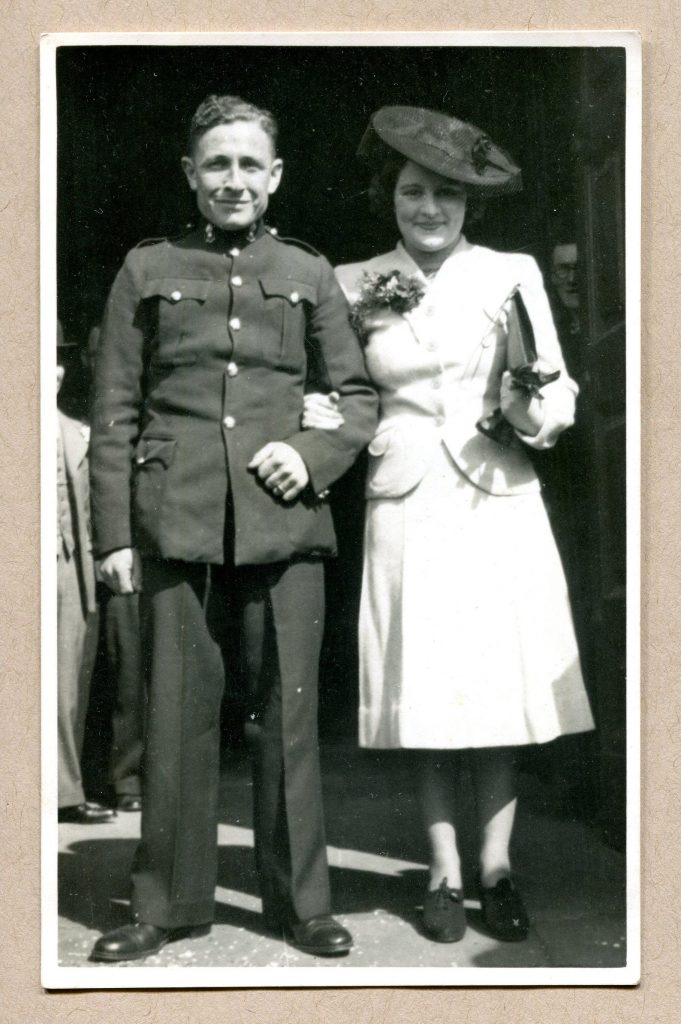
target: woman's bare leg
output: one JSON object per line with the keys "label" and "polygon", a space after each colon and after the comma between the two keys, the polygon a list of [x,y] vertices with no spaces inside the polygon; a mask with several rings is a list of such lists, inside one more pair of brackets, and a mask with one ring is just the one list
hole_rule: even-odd
{"label": "woman's bare leg", "polygon": [[507,748],[490,748],[473,751],[473,776],[476,794],[478,819],[480,830],[480,879],[484,888],[492,887],[502,878],[510,875],[511,869],[509,848],[514,824],[517,802],[514,762],[512,751]]}
{"label": "woman's bare leg", "polygon": [[449,888],[462,888],[461,867],[457,843],[454,815],[454,768],[451,758],[445,753],[427,752],[422,755],[420,783],[422,811],[430,848],[430,890],[437,889],[445,877]]}

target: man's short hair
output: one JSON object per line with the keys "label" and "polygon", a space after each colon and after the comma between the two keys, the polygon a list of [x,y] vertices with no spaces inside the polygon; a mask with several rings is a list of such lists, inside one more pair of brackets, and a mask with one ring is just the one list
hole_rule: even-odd
{"label": "man's short hair", "polygon": [[229,124],[239,121],[255,122],[270,138],[274,155],[277,151],[278,126],[276,120],[270,111],[258,107],[237,96],[210,94],[199,106],[192,117],[189,130],[188,151],[191,154],[197,141],[210,129],[222,124]]}

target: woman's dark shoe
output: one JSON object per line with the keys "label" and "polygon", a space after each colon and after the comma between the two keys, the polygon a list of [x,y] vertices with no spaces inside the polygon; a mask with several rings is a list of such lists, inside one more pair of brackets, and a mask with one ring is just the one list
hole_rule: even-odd
{"label": "woman's dark shoe", "polygon": [[100,937],[94,945],[90,960],[117,961],[139,959],[155,954],[168,943],[179,939],[196,937],[209,934],[212,925],[193,926],[171,929],[167,929],[144,923],[136,923],[123,926]]}
{"label": "woman's dark shoe", "polygon": [[444,878],[436,890],[428,891],[424,900],[423,911],[423,926],[429,937],[435,941],[442,942],[457,942],[464,936],[466,925],[466,920],[462,889],[455,889],[447,887],[447,878]]}
{"label": "woman's dark shoe", "polygon": [[504,877],[497,882],[495,886],[486,888],[479,884],[483,923],[491,934],[502,941],[512,942],[525,940],[529,932],[530,922],[519,892],[510,878]]}

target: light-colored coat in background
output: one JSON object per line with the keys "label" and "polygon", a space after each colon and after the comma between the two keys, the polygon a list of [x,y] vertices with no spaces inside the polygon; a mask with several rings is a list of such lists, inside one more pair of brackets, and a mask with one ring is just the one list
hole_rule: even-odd
{"label": "light-colored coat in background", "polygon": [[58,536],[57,579],[58,594],[57,615],[58,755],[58,807],[77,806],[85,801],[80,766],[91,679],[97,643],[97,620],[95,594],[95,575],[92,551],[88,472],[88,448],[89,434],[87,426],[58,412],[58,420],[63,449],[65,475],[70,499],[66,506],[69,519],[66,544],[62,535]]}

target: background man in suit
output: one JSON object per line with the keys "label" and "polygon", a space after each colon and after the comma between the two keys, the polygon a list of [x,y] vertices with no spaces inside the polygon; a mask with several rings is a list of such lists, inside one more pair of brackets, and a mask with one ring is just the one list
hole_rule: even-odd
{"label": "background man in suit", "polygon": [[[81,758],[92,671],[96,652],[97,610],[95,599],[95,580],[91,538],[88,472],[88,446],[89,432],[87,426],[58,410],[57,469],[57,577],[58,765],[58,793],[59,821],[98,825],[115,817],[113,811],[96,803],[86,801],[81,776]],[[57,344],[57,392],[61,387],[70,359],[78,354],[78,346],[65,344],[62,327],[58,323]]]}
{"label": "background man in suit", "polygon": [[[133,923],[100,938],[92,956],[115,961],[146,956],[178,936],[207,932],[214,908],[220,703],[225,685],[244,679],[247,733],[253,756],[256,859],[266,922],[303,950],[322,955],[348,952],[353,939],[331,916],[317,742],[317,668],[323,625],[323,559],[336,553],[333,526],[325,499],[329,485],[348,469],[375,430],[377,399],[367,380],[361,351],[348,323],[347,307],[327,260],[302,245],[278,239],[263,222],[270,195],[279,187],[283,166],[276,153],[276,125],[271,115],[235,97],[208,97],[193,117],[183,167],[201,216],[199,226],[184,237],[138,248],[130,252],[109,296],[96,368],[92,469],[96,543],[103,578],[116,593],[141,589],[149,640],[149,696],[141,840],[133,873]],[[304,390],[312,378],[339,394],[345,425],[336,432],[300,429]]]}
{"label": "background man in suit", "polygon": [[[113,792],[117,810],[125,812],[138,812],[141,808],[141,769],[143,752],[146,699],[142,658],[138,593],[115,594],[104,582],[98,581],[96,594],[99,616],[99,644],[94,668],[90,705],[86,724],[83,761],[85,777],[91,776],[100,791]],[[90,329],[82,354],[91,392],[101,328],[98,323]]]}

